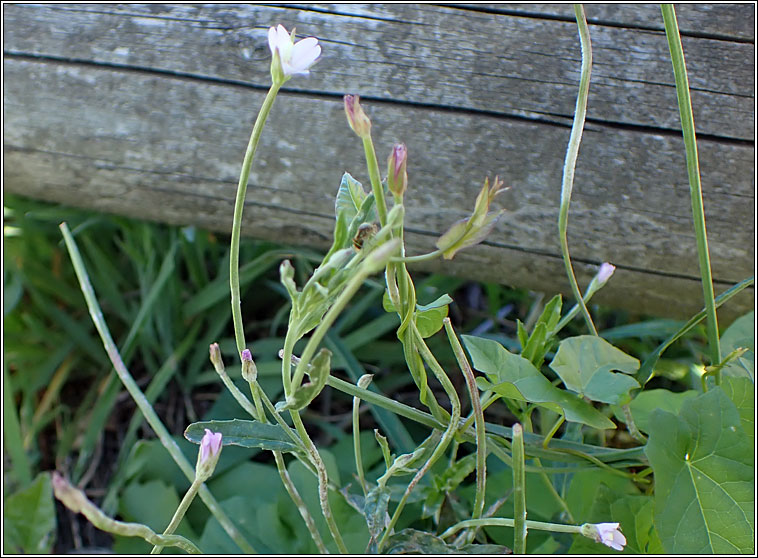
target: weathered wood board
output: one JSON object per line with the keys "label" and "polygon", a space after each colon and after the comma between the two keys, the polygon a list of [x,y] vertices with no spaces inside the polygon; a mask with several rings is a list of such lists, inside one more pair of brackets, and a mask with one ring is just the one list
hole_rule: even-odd
{"label": "weathered wood board", "polygon": [[[568,5],[235,5],[4,5],[4,190],[29,196],[175,224],[193,224],[219,231],[229,231],[239,167],[252,123],[270,80],[266,29],[277,22],[320,40],[324,55],[308,77],[290,80],[276,102],[253,165],[243,232],[256,237],[326,246],[333,226],[333,197],[344,170],[367,182],[360,143],[347,126],[342,107],[343,93],[359,93],[370,116],[380,160],[386,157],[393,142],[404,141],[409,148],[408,252],[427,251],[452,222],[467,215],[485,176],[500,175],[511,188],[495,204],[509,210],[485,244],[460,253],[452,262],[432,262],[417,267],[552,292],[568,292],[556,232],[563,160],[578,86],[580,55],[576,26]],[[671,65],[657,5],[586,5],[594,56],[587,125],[580,153],[569,221],[569,243],[580,281],[585,284],[603,260],[616,264],[617,273],[596,300],[661,316],[683,316],[703,307],[686,171]],[[677,7],[692,90],[712,264],[717,293],[755,272],[754,6],[692,4]],[[753,306],[753,289],[732,300],[721,313],[728,318]]]}

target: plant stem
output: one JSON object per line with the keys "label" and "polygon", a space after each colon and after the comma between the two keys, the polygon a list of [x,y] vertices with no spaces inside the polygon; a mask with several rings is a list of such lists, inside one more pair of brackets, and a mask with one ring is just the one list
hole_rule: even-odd
{"label": "plant stem", "polygon": [[280,87],[282,83],[273,83],[267,94],[262,106],[257,116],[249,141],[244,158],[239,180],[234,210],[230,249],[230,282],[232,315],[238,354],[245,350],[245,341],[241,310],[240,286],[239,277],[239,253],[242,216],[251,166],[260,138],[264,125]]}
{"label": "plant stem", "polygon": [[568,248],[567,233],[568,214],[576,164],[585,119],[592,61],[590,38],[583,7],[575,4],[574,9],[579,30],[582,54],[581,77],[574,118],[564,164],[561,197],[558,226],[563,261],[573,294],[579,305],[588,328],[593,335],[597,333],[578,286],[571,262]]}
{"label": "plant stem", "polygon": [[417,329],[415,323],[411,320],[409,324],[408,332],[413,338],[419,348],[419,352],[439,381],[451,402],[451,415],[449,424],[437,446],[425,464],[421,467],[407,487],[392,516],[377,546],[377,554],[381,551],[398,520],[410,494],[421,479],[436,461],[443,455],[456,432],[460,421],[460,402],[454,387],[440,365],[427,346]]}
{"label": "plant stem", "polygon": [[523,431],[521,425],[517,423],[512,426],[513,431],[512,448],[513,470],[514,502],[514,537],[513,554],[526,554],[526,539],[527,535],[526,516],[526,494],[524,452]]}
{"label": "plant stem", "polygon": [[[122,359],[108,329],[76,244],[65,221],[60,227],[92,319],[118,376],[132,397],[147,421],[171,456],[188,479],[194,481],[195,471],[167,430],[131,376]],[[199,493],[202,500],[224,529],[244,553],[257,553],[227,516],[206,486],[201,486]]]}
{"label": "plant stem", "polygon": [[323,515],[333,539],[340,553],[347,554],[348,552],[340,532],[339,528],[335,522],[328,496],[329,483],[326,468],[316,447],[307,433],[301,418],[297,411],[289,411],[297,431],[305,445],[312,462],[315,467],[318,480],[318,489],[319,499]]}
{"label": "plant stem", "polygon": [[[445,538],[450,537],[462,529],[466,528],[475,527],[495,526],[502,527],[514,527],[515,523],[514,519],[506,518],[484,518],[478,519],[464,520],[454,525],[445,531],[440,537]],[[581,534],[581,526],[558,524],[535,521],[526,520],[525,525],[527,529],[543,530],[555,532],[574,533]]]}
{"label": "plant stem", "polygon": [[363,139],[363,145],[372,189],[376,201],[377,213],[379,218],[380,226],[385,226],[387,219],[387,208],[376,154],[370,133]]}
{"label": "plant stem", "polygon": [[544,448],[548,447],[550,441],[560,427],[565,421],[565,415],[560,415],[555,424],[544,438],[542,444]]}
{"label": "plant stem", "polygon": [[[695,129],[685,61],[674,8],[673,4],[662,4],[661,8],[675,77],[677,97],[685,147],[694,226],[696,238],[702,287],[707,317],[706,323],[711,365],[718,365],[721,361],[717,318],[708,246],[697,150]],[[716,385],[721,384],[721,373],[719,370],[715,375]]]}
{"label": "plant stem", "polygon": [[472,405],[472,412],[475,424],[477,457],[476,462],[476,493],[472,519],[476,519],[482,516],[485,503],[486,475],[486,459],[487,451],[485,425],[483,411],[472,368],[466,357],[448,316],[443,321],[449,341],[462,372],[465,378]]}
{"label": "plant stem", "polygon": [[[187,510],[197,494],[198,490],[203,483],[196,478],[188,489],[173,516],[169,524],[163,533],[164,536],[171,535],[175,532],[185,515]],[[160,554],[164,545],[156,544],[151,551],[151,554]]]}
{"label": "plant stem", "polygon": [[[676,332],[659,345],[645,360],[635,378],[639,382],[642,387],[652,378],[655,364],[666,349],[678,339],[693,328],[706,317],[707,310],[703,309],[695,315]],[[734,285],[719,295],[715,300],[715,304],[717,308],[748,286],[754,285],[754,277],[750,277]]]}

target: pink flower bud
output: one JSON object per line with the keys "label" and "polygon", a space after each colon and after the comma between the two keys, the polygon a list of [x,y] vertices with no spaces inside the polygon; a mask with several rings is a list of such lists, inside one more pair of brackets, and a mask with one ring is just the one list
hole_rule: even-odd
{"label": "pink flower bud", "polygon": [[371,127],[371,121],[365,113],[359,103],[359,96],[355,95],[344,95],[344,105],[349,125],[354,132],[360,137],[364,139],[369,136]]}
{"label": "pink flower bud", "polygon": [[403,144],[396,144],[392,150],[388,162],[388,187],[393,194],[398,197],[403,195],[407,187],[407,174],[406,170],[407,158],[407,147]]}
{"label": "pink flower bud", "polygon": [[205,433],[201,441],[199,457],[199,464],[206,464],[210,459],[217,458],[222,446],[222,433],[212,433],[209,429],[205,429]]}
{"label": "pink flower bud", "polygon": [[241,372],[244,379],[249,382],[254,382],[257,378],[257,368],[252,358],[251,350],[247,349],[244,349],[241,354],[242,366],[242,370]]}
{"label": "pink flower bud", "polygon": [[604,262],[601,266],[597,274],[597,280],[601,285],[608,281],[613,274],[615,270],[615,266],[609,263]]}

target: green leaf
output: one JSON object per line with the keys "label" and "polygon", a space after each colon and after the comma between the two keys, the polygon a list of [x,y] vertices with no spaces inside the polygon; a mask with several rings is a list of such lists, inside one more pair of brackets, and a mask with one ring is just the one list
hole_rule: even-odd
{"label": "green leaf", "polygon": [[55,536],[56,518],[52,487],[49,472],[44,472],[39,474],[29,486],[7,497],[4,503],[3,532],[3,553],[26,554],[51,554]]}
{"label": "green leaf", "polygon": [[433,335],[442,328],[444,319],[448,314],[448,306],[453,300],[446,294],[444,294],[430,304],[422,306],[417,305],[416,310],[416,325],[422,337],[427,338]]}
{"label": "green leaf", "polygon": [[623,404],[630,399],[629,390],[641,387],[634,378],[611,371],[617,370],[631,374],[639,369],[639,361],[618,349],[600,337],[588,335],[583,335],[562,340],[550,366],[563,381],[567,388],[594,401],[616,404]]}
{"label": "green leaf", "polygon": [[323,347],[309,365],[307,371],[311,381],[297,387],[292,395],[287,398],[285,405],[281,406],[277,404],[277,410],[291,409],[294,410],[300,410],[308,406],[320,393],[326,385],[330,372],[330,366],[331,352]]}
{"label": "green leaf", "polygon": [[[678,414],[685,402],[697,396],[699,392],[694,390],[690,390],[683,392],[675,392],[665,389],[652,389],[639,392],[629,405],[634,420],[637,427],[642,431],[649,434],[656,426],[652,418],[653,413],[658,409],[669,412],[673,414]],[[626,423],[623,412],[620,407],[614,406],[614,413],[617,419]]]}
{"label": "green leaf", "polygon": [[517,335],[522,351],[523,352],[526,347],[528,343],[529,336],[523,323],[517,318]]}
{"label": "green leaf", "polygon": [[681,554],[720,553],[754,553],[754,465],[753,450],[750,440],[743,430],[738,410],[720,387],[716,387],[684,404],[678,416],[662,411],[656,412],[653,417],[656,428],[651,432],[645,451],[654,470],[656,484],[655,507],[655,524],[666,552]]}
{"label": "green leaf", "polygon": [[301,450],[279,424],[268,424],[253,420],[246,420],[234,419],[232,420],[203,421],[190,424],[183,434],[187,440],[199,444],[206,428],[216,433],[222,433],[222,445],[235,445],[250,448],[260,448],[265,450],[286,451],[293,452]]}
{"label": "green leaf", "polygon": [[600,429],[616,428],[614,424],[588,403],[573,394],[555,387],[525,358],[508,352],[503,346],[492,340],[465,335],[461,335],[472,360],[473,367],[487,375],[489,382],[483,378],[477,378],[477,384],[482,391],[488,389],[504,397],[535,403],[564,415],[568,421],[582,423]]}
{"label": "green leaf", "polygon": [[391,466],[392,460],[391,454],[388,442],[386,437],[381,434],[378,429],[374,430],[375,437],[381,449],[382,453],[385,463],[387,470]]}
{"label": "green leaf", "polygon": [[721,387],[737,408],[743,428],[745,432],[751,441],[751,445],[754,444],[755,426],[754,418],[755,416],[755,386],[750,379],[743,377],[737,377],[723,376]]}
{"label": "green leaf", "polygon": [[378,485],[369,492],[365,499],[363,515],[365,516],[370,536],[369,548],[368,553],[376,553],[376,545],[380,536],[384,531],[386,527],[389,523],[388,506],[390,498],[390,491],[386,486]]}
{"label": "green leaf", "polygon": [[335,205],[335,215],[338,217],[343,214],[345,218],[345,223],[349,223],[356,215],[367,195],[363,188],[362,184],[353,178],[347,171],[342,177],[336,198]]}
{"label": "green leaf", "polygon": [[387,543],[383,551],[390,554],[512,554],[511,549],[505,546],[492,544],[468,544],[459,548],[447,543],[439,537],[427,532],[410,528],[406,528],[388,538]]}
{"label": "green leaf", "polygon": [[724,333],[720,340],[722,354],[726,355],[739,348],[746,348],[749,350],[741,356],[725,365],[721,370],[724,375],[740,377],[747,377],[754,382],[754,354],[755,350],[754,331],[754,323],[755,319],[754,312],[751,311],[734,321]]}

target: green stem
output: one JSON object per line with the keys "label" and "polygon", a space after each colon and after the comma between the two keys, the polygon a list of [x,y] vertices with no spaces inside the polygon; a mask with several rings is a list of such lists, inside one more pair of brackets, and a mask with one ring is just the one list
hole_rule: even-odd
{"label": "green stem", "polygon": [[369,132],[363,139],[363,144],[372,190],[374,194],[380,224],[383,228],[387,221],[387,209],[385,200],[384,191],[381,181],[380,173],[376,154],[372,140]]}
{"label": "green stem", "polygon": [[[187,510],[197,494],[198,490],[203,483],[195,479],[185,494],[173,516],[169,524],[163,533],[164,536],[171,535],[175,532],[185,515]],[[156,544],[151,551],[151,554],[160,554],[163,548],[163,545]]]}
{"label": "green stem", "polygon": [[312,462],[315,467],[318,480],[318,494],[323,516],[339,552],[346,555],[348,552],[339,529],[334,518],[328,498],[329,480],[325,465],[315,445],[312,441],[307,432],[298,411],[289,411],[297,431],[305,445]]}
{"label": "green stem", "polygon": [[[77,246],[65,222],[60,227],[92,319],[118,376],[144,416],[147,421],[171,456],[188,479],[193,482],[195,476],[195,469],[186,458],[163,424],[130,374],[121,357],[106,324]],[[206,486],[202,486],[199,492],[201,499],[241,550],[247,553],[257,553],[254,549],[237,529],[212,495]]]}
{"label": "green stem", "polygon": [[647,439],[638,429],[635,422],[629,405],[626,404],[621,406],[624,415],[628,430],[630,434],[634,439],[642,444],[647,444]]}
{"label": "green stem", "polygon": [[456,433],[460,420],[460,402],[454,387],[442,368],[427,346],[417,329],[414,321],[410,321],[408,331],[413,337],[419,349],[420,354],[439,381],[451,402],[451,415],[449,424],[440,441],[425,464],[421,467],[407,487],[392,516],[377,546],[377,554],[381,551],[400,516],[410,494],[421,479],[436,461],[443,455]]}
{"label": "green stem", "polygon": [[[674,8],[673,4],[662,4],[661,8],[675,77],[677,96],[685,148],[692,209],[702,286],[707,318],[706,322],[711,364],[718,365],[721,360],[717,318],[708,246],[697,150],[695,129],[685,61]],[[719,370],[715,376],[717,386],[721,383],[721,374]]]}
{"label": "green stem", "polygon": [[472,406],[472,412],[475,424],[477,457],[476,462],[476,492],[474,508],[472,514],[473,520],[481,517],[484,509],[485,501],[486,477],[486,459],[487,451],[485,425],[483,411],[473,371],[451,324],[450,319],[446,317],[443,321],[449,341],[462,372],[465,378]]}
{"label": "green stem", "polygon": [[429,260],[434,259],[442,255],[443,251],[439,249],[429,253],[413,256],[397,257],[390,260],[395,263],[412,263],[425,261]]}
{"label": "green stem", "polygon": [[521,425],[517,423],[513,426],[512,452],[513,466],[514,506],[514,537],[513,554],[526,554],[526,539],[527,535],[526,516],[526,494],[525,473],[524,452],[523,431]]}
{"label": "green stem", "polygon": [[[478,519],[464,520],[454,525],[445,531],[440,537],[447,538],[453,535],[462,529],[474,527],[478,528],[487,526],[508,527],[514,527],[515,523],[514,519],[506,518],[484,518]],[[542,530],[555,532],[574,533],[581,534],[581,526],[558,524],[543,522],[526,520],[525,525],[527,529]]]}
{"label": "green stem", "polygon": [[245,349],[244,329],[242,319],[239,274],[239,253],[242,217],[251,166],[260,138],[264,125],[280,87],[282,83],[274,83],[269,90],[256,119],[245,154],[239,180],[234,210],[230,249],[230,282],[232,315],[236,342],[239,354]]}
{"label": "green stem", "polygon": [[[353,396],[352,419],[352,429],[356,470],[358,479],[365,496],[368,494],[368,488],[366,482],[362,459],[361,443],[360,438],[360,398]],[[366,388],[370,382],[373,375],[367,374],[358,379],[358,385],[362,387]]]}
{"label": "green stem", "polygon": [[554,425],[545,437],[542,443],[543,447],[546,448],[548,447],[550,441],[560,427],[565,421],[565,415],[560,415],[558,419]]}
{"label": "green stem", "polygon": [[278,451],[273,452],[278,472],[287,492],[296,506],[308,529],[310,534],[316,545],[320,554],[328,554],[328,550],[324,544],[313,517],[301,497],[290,477],[284,463],[282,452]]}
{"label": "green stem", "polygon": [[568,214],[576,164],[585,119],[592,61],[590,38],[583,7],[575,4],[574,9],[579,30],[582,54],[581,77],[574,118],[564,164],[561,197],[558,226],[562,255],[566,272],[571,286],[572,292],[579,305],[588,328],[593,335],[598,335],[579,289],[570,258],[567,239],[567,232]]}
{"label": "green stem", "polygon": [[[676,332],[659,345],[645,360],[636,376],[637,381],[643,386],[652,378],[655,364],[666,349],[678,339],[693,328],[706,317],[706,309],[703,309],[695,315]],[[715,302],[717,308],[748,286],[754,285],[754,277],[750,277],[734,285],[716,297]]]}

